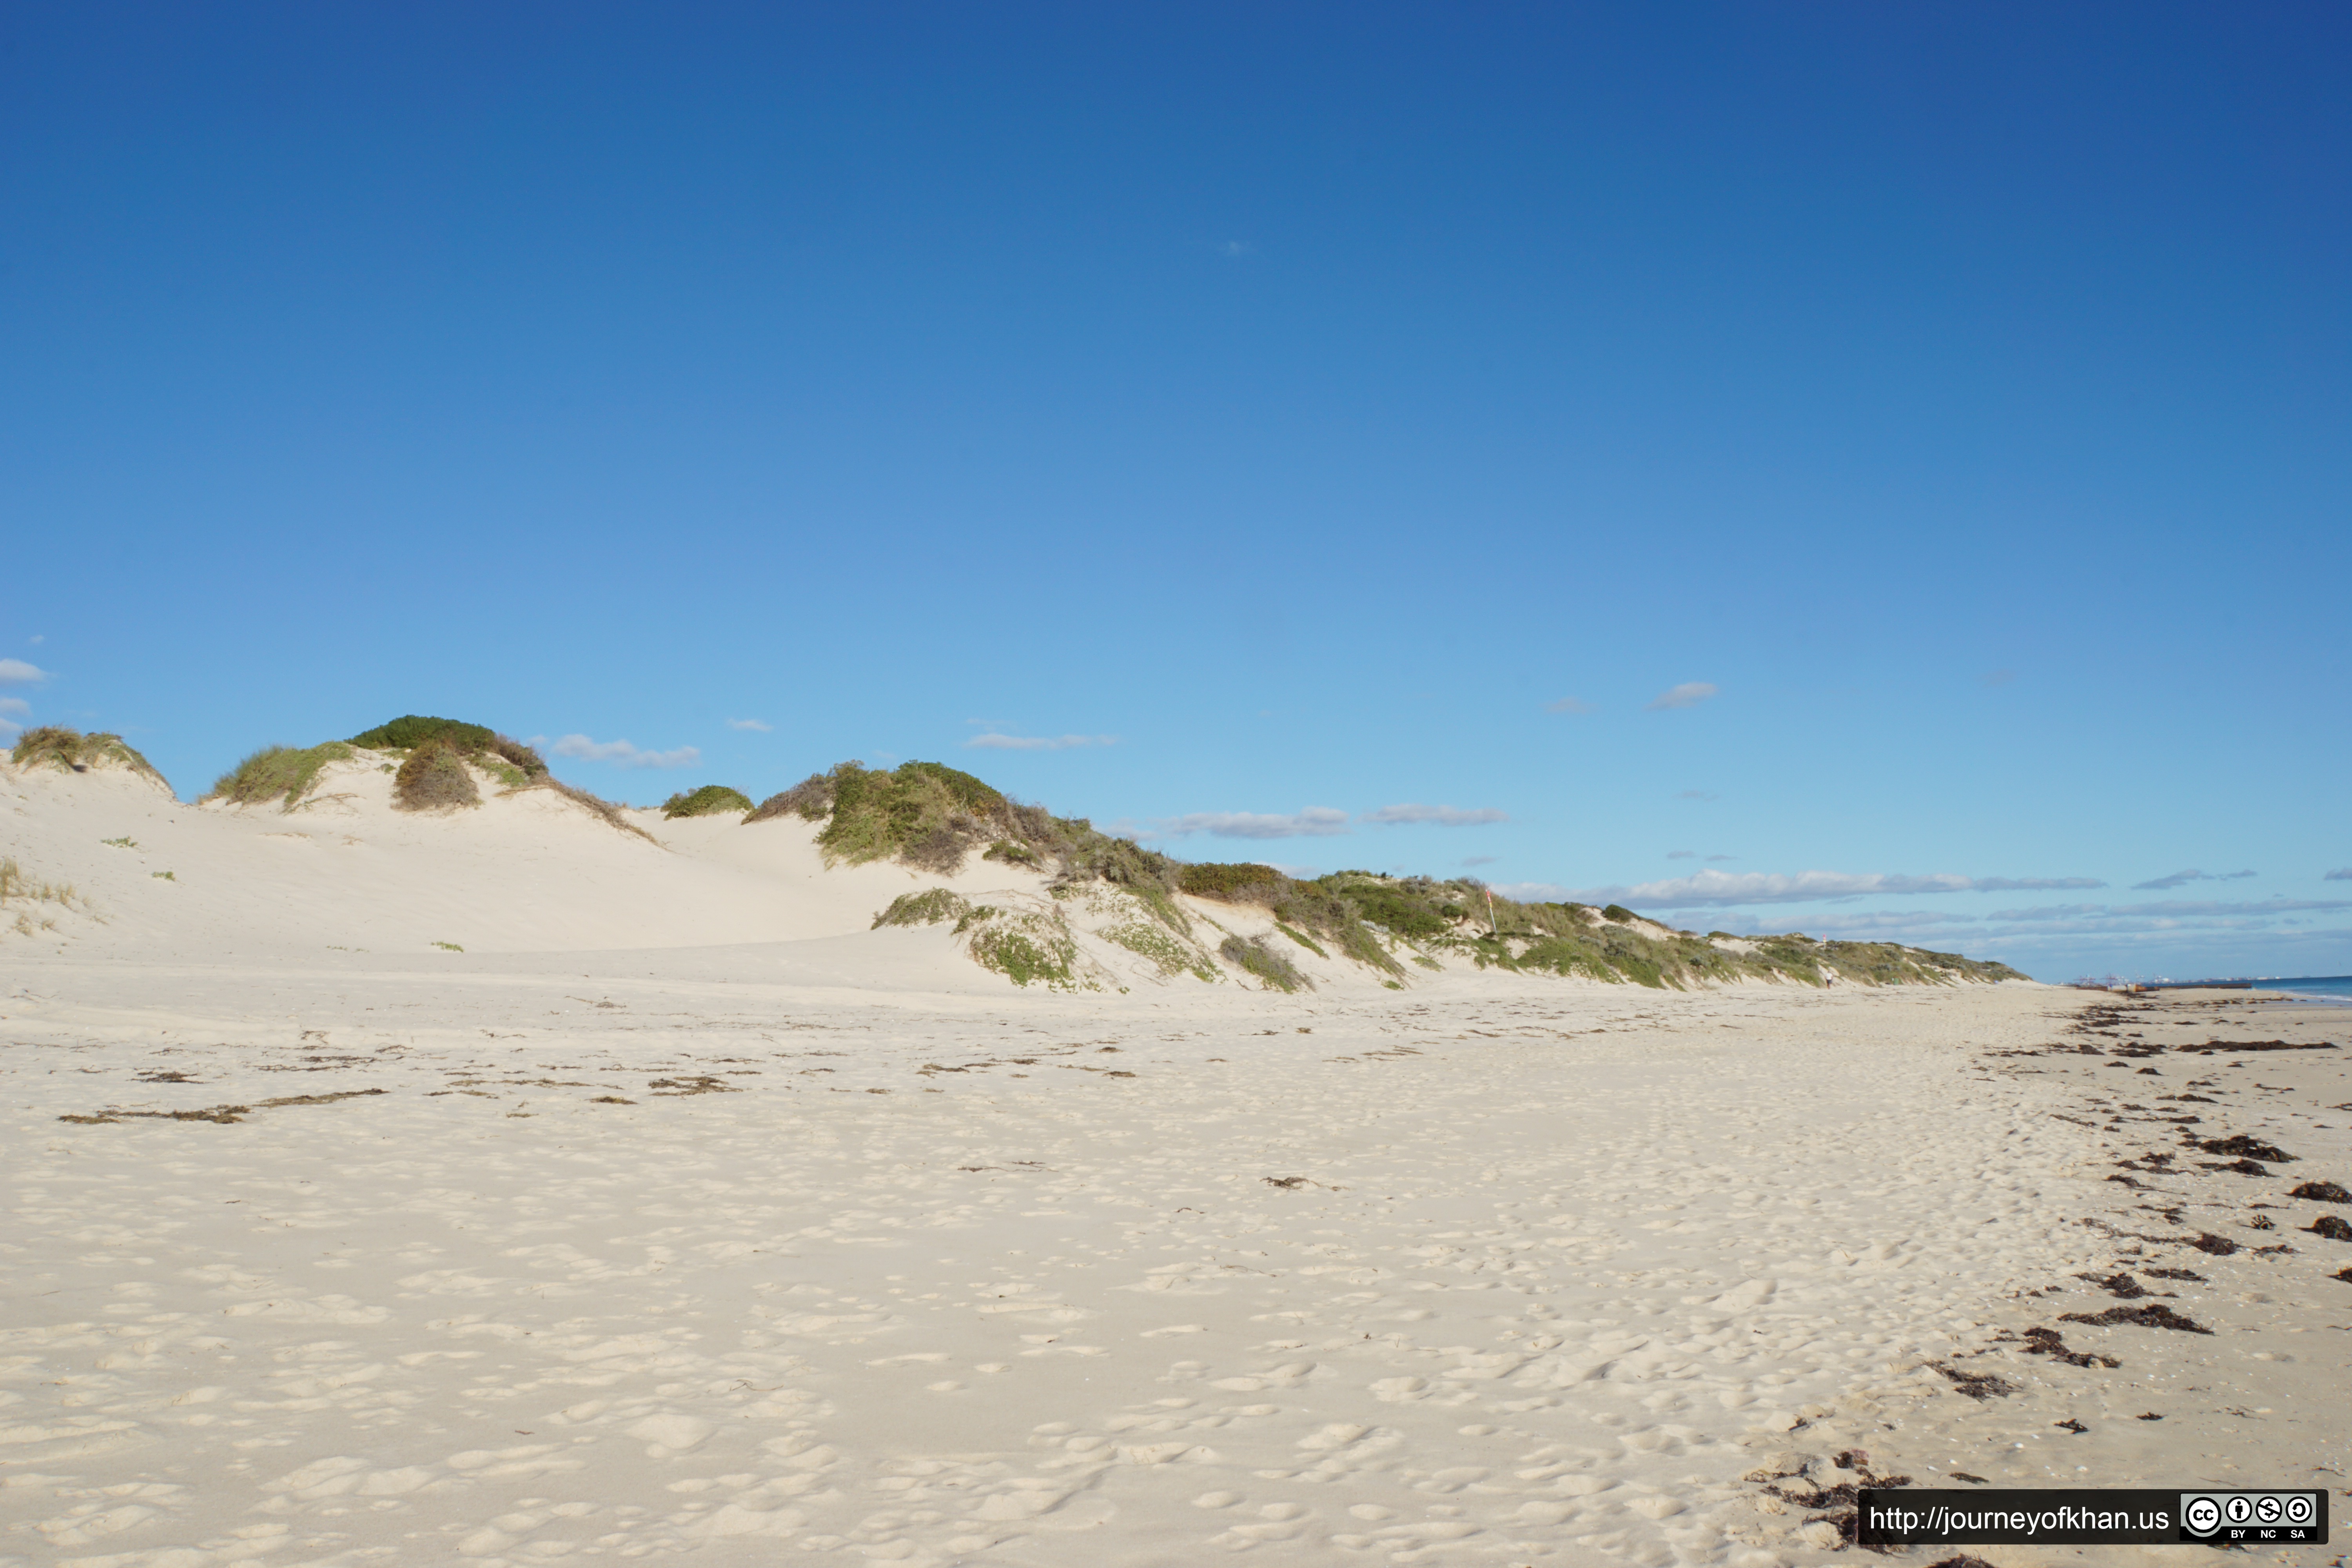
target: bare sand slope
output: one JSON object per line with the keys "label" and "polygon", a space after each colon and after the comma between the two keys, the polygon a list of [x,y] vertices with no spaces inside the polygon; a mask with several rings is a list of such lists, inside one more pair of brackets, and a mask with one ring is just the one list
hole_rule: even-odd
{"label": "bare sand slope", "polygon": [[[178,804],[159,783],[121,768],[72,774],[53,767],[0,765],[0,850],[36,879],[74,887],[81,900],[28,911],[57,921],[48,941],[80,954],[216,962],[226,957],[348,952],[420,954],[443,951],[574,951],[814,941],[866,931],[877,911],[913,886],[946,885],[973,896],[1034,896],[1043,879],[1025,870],[977,860],[962,878],[918,877],[894,865],[825,868],[807,824],[791,819],[743,827],[732,817],[664,822],[656,811],[625,812],[633,834],[551,789],[501,793],[486,778],[483,807],[414,814],[393,809],[390,775],[366,752],[359,761],[328,764],[314,793],[296,808]],[[955,979],[976,992],[1003,984],[960,964]],[[28,908],[12,903],[1,928]]]}

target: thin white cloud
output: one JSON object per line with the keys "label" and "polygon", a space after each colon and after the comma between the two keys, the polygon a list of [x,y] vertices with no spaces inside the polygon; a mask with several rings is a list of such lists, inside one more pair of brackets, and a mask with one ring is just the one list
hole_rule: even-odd
{"label": "thin white cloud", "polygon": [[1693,859],[1697,858],[1696,852],[1689,850],[1678,850],[1668,852],[1665,857],[1668,860],[1687,859]]}
{"label": "thin white cloud", "polygon": [[2206,880],[2229,880],[2251,879],[2258,874],[2251,869],[2223,874],[2210,874],[2191,868],[2132,886],[2135,890],[2168,890],[2194,881]]}
{"label": "thin white cloud", "polygon": [[1067,734],[1056,737],[1018,736],[992,731],[969,738],[963,744],[968,748],[1015,751],[1055,751],[1091,746],[1109,746],[1117,743],[1117,737],[1105,735],[1092,736]]}
{"label": "thin white cloud", "polygon": [[2347,867],[2329,871],[2325,874],[2322,879],[2352,881],[2352,867]]}
{"label": "thin white cloud", "polygon": [[1349,830],[1349,814],[1331,807],[1309,807],[1294,814],[1219,813],[1195,813],[1163,820],[1157,825],[1161,835],[1172,837],[1203,833],[1214,837],[1248,839],[1271,839],[1345,835]]}
{"label": "thin white cloud", "polygon": [[29,703],[24,700],[16,698],[0,698],[0,717],[14,718],[28,717],[31,711]]}
{"label": "thin white cloud", "polygon": [[1545,706],[1546,712],[1578,715],[1588,714],[1595,710],[1594,705],[1570,695]]}
{"label": "thin white cloud", "polygon": [[50,679],[50,674],[28,662],[13,658],[0,658],[0,684],[37,684]]}
{"label": "thin white cloud", "polygon": [[1465,868],[1472,868],[1495,863],[1497,858],[1491,856],[1470,856],[1458,862]]}
{"label": "thin white cloud", "polygon": [[1712,854],[1705,857],[1705,860],[1709,863],[1729,862],[1738,860],[1738,857],[1727,854]]}
{"label": "thin white cloud", "polygon": [[690,745],[666,752],[642,750],[625,739],[599,742],[586,735],[574,732],[547,742],[543,737],[535,737],[530,743],[543,746],[550,754],[569,759],[609,763],[619,767],[666,769],[698,766],[702,759],[698,749]]}
{"label": "thin white cloud", "polygon": [[1807,871],[1795,874],[1735,873],[1706,869],[1679,879],[1567,891],[1559,896],[1582,903],[1621,903],[1633,907],[1720,907],[1841,900],[1876,895],[1896,896],[1978,891],[2096,889],[2106,885],[2094,879],[2038,879],[1972,878],[1948,874],[1924,876]]}
{"label": "thin white cloud", "polygon": [[1410,803],[1391,805],[1361,815],[1357,820],[1381,826],[1429,825],[1454,826],[1492,825],[1509,821],[1507,814],[1497,808],[1476,808],[1471,809]]}
{"label": "thin white cloud", "polygon": [[1719,689],[1714,684],[1703,682],[1686,682],[1675,686],[1660,694],[1646,704],[1646,710],[1675,710],[1696,706],[1718,695]]}
{"label": "thin white cloud", "polygon": [[739,731],[765,733],[772,731],[773,727],[769,723],[756,719],[736,719],[730,718],[725,721],[729,728]]}

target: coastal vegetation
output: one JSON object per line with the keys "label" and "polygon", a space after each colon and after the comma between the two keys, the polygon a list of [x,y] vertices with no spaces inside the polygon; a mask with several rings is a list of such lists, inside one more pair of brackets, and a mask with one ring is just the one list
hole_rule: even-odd
{"label": "coastal vegetation", "polygon": [[[745,819],[752,823],[789,816],[821,826],[816,842],[829,863],[855,865],[886,859],[943,877],[960,872],[975,848],[988,860],[1039,870],[1056,898],[1103,886],[1129,896],[1146,921],[1113,921],[1100,934],[1159,963],[1164,974],[1203,968],[1189,919],[1174,895],[1263,910],[1284,937],[1320,957],[1343,956],[1401,984],[1409,963],[1428,970],[1452,956],[1480,967],[1671,989],[1750,978],[1804,984],[1919,984],[2017,977],[2007,966],[1888,943],[1827,942],[1795,934],[1737,938],[1677,931],[1617,905],[1512,900],[1469,878],[1443,880],[1350,870],[1297,879],[1265,863],[1185,862],[1009,797],[971,775],[937,763],[911,762],[887,772],[848,761],[766,800]],[[1219,943],[1216,955],[1267,985],[1290,991],[1307,984],[1296,963],[1263,941],[1233,937]],[[903,897],[877,923],[931,920],[947,907],[924,894]],[[1153,921],[1177,941],[1146,937]]]}

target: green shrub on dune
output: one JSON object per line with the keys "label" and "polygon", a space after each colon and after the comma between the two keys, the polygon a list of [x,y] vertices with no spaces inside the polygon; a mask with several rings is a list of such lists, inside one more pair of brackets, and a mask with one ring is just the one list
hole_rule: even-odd
{"label": "green shrub on dune", "polygon": [[400,809],[415,811],[480,805],[479,790],[463,755],[450,741],[432,738],[411,751],[395,773],[393,789],[394,804]]}
{"label": "green shrub on dune", "polygon": [[731,813],[751,813],[754,808],[753,803],[740,792],[727,786],[712,784],[703,786],[690,793],[681,792],[675,794],[663,805],[663,816],[671,819]]}
{"label": "green shrub on dune", "polygon": [[408,714],[349,738],[352,744],[375,750],[413,750],[434,739],[450,742],[462,754],[477,754],[490,750],[499,736],[488,727],[444,718]]}
{"label": "green shrub on dune", "polygon": [[526,787],[546,781],[550,769],[536,748],[482,725],[443,718],[407,714],[351,738],[349,744],[374,750],[412,751],[432,742],[446,745],[459,756],[491,773],[511,788]]}

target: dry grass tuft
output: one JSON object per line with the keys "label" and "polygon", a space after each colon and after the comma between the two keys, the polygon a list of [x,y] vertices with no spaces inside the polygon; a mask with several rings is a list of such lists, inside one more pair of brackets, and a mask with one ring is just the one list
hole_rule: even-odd
{"label": "dry grass tuft", "polygon": [[543,774],[530,787],[548,789],[587,809],[612,826],[658,846],[659,841],[643,828],[627,819],[621,805],[557,779],[551,774]]}
{"label": "dry grass tuft", "polygon": [[413,811],[479,805],[481,797],[473,774],[454,744],[437,737],[416,747],[398,769],[394,781],[394,798],[396,807]]}

